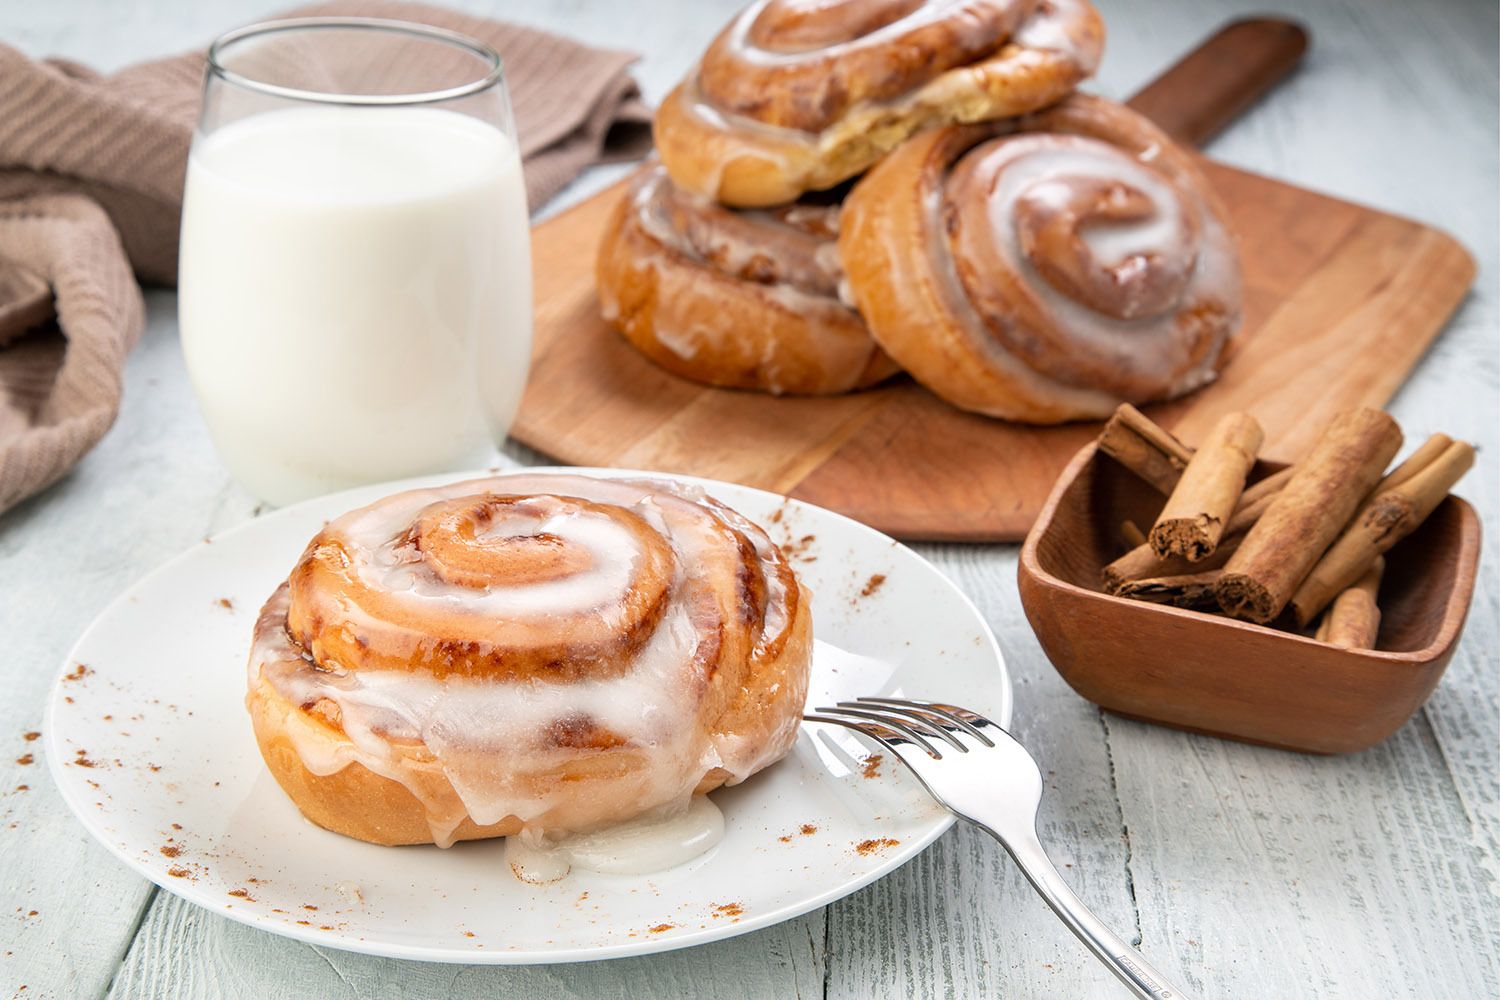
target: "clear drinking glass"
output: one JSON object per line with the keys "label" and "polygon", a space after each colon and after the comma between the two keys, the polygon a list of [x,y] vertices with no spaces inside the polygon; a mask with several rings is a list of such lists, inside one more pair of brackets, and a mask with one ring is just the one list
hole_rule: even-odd
{"label": "clear drinking glass", "polygon": [[179,321],[188,373],[214,443],[233,475],[258,497],[278,505],[357,484],[489,465],[515,414],[531,357],[532,313],[528,215],[514,123],[497,53],[481,43],[435,27],[372,19],[319,18],[268,22],[226,34],[210,47],[201,118],[190,149],[180,242]]}

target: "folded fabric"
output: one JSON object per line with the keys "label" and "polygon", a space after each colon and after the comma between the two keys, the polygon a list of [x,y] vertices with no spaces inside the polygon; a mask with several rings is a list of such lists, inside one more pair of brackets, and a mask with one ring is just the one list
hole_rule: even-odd
{"label": "folded fabric", "polygon": [[[198,52],[139,65],[106,76],[65,60],[36,61],[0,43],[0,512],[60,478],[105,432],[118,412],[124,357],[141,332],[143,309],[131,271],[143,282],[175,283],[180,212],[188,149],[198,112],[205,56]],[[592,48],[545,32],[400,0],[339,0],[293,11],[288,16],[346,15],[423,22],[457,31],[488,43],[501,55],[515,115],[529,202],[537,208],[593,161],[643,152],[649,115],[628,72],[633,54]],[[621,124],[625,144],[607,148],[612,129]]]}
{"label": "folded fabric", "polygon": [[[125,356],[138,337],[142,322],[142,303],[118,239],[105,213],[89,199],[76,195],[48,195],[0,204],[0,274],[9,272],[7,258],[25,260],[28,283],[11,302],[32,313],[29,317],[0,306],[0,511],[61,477],[108,429],[118,410]],[[44,321],[41,325],[20,329],[26,319]],[[55,310],[56,324],[44,322]]]}

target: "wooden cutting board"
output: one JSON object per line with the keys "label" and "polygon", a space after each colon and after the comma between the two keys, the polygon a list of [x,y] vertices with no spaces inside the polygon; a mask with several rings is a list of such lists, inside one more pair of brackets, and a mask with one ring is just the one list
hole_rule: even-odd
{"label": "wooden cutting board", "polygon": [[[829,398],[785,398],[699,386],[658,369],[601,320],[592,277],[597,237],[622,190],[619,185],[534,228],[535,344],[532,370],[512,436],[560,462],[693,474],[764,488],[834,509],[902,539],[1012,541],[1024,538],[1067,460],[1099,430],[1093,423],[1041,428],[998,421],[957,411],[906,378],[864,392]],[[1147,409],[1150,415],[1191,444],[1227,411],[1250,410],[1266,428],[1265,456],[1289,461],[1305,450],[1320,427],[1339,409],[1386,403],[1463,298],[1474,276],[1474,261],[1455,240],[1428,226],[1205,160],[1204,166],[1242,240],[1246,318],[1218,382],[1180,401]],[[1289,71],[1305,49],[1306,37],[1296,26],[1265,20],[1231,24],[1129,102],[1184,143],[1199,145]]]}

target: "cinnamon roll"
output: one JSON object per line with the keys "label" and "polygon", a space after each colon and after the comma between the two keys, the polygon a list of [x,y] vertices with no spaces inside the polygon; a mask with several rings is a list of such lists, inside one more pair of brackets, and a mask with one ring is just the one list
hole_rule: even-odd
{"label": "cinnamon roll", "polygon": [[1047,110],[1012,120],[935,130],[915,136],[862,178],[846,200],[839,246],[851,296],[878,342],[921,383],[960,408],[1002,418],[1042,424],[1106,417],[1122,402],[1141,403],[1178,397],[1209,382],[1240,313],[1241,284],[1237,250],[1222,208],[1193,160],[1150,122],[1119,103],[1075,94]]}
{"label": "cinnamon roll", "polygon": [[678,185],[732,206],[764,206],[790,202],[806,191],[828,188],[863,171],[903,140],[924,128],[1018,115],[1059,100],[1096,69],[1103,47],[1103,22],[1086,0],[758,0],[734,19],[713,42],[698,65],[663,102],[656,115],[653,134],[663,162]]}
{"label": "cinnamon roll", "polygon": [[837,298],[842,275],[835,246],[839,209],[837,199],[808,200],[771,210],[735,211],[675,187],[659,163],[638,174],[605,228],[597,259],[597,285],[602,313],[642,353],[671,372],[708,385],[759,390],[777,394],[830,394],[865,387],[892,375],[897,368],[871,339],[859,315]]}
{"label": "cinnamon roll", "polygon": [[811,649],[810,601],[782,554],[761,529],[697,489],[658,481],[603,480],[571,475],[517,474],[399,493],[333,520],[311,541],[286,581],[266,603],[255,629],[247,701],[259,746],[272,774],[308,818],[330,830],[380,844],[438,843],[527,832],[537,835],[585,830],[679,803],[724,783],[735,784],[784,755],[794,741],[807,686]]}

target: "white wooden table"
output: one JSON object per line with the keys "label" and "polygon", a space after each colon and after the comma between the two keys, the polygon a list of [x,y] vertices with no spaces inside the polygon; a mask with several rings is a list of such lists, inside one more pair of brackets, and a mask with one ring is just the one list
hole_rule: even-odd
{"label": "white wooden table", "polygon": [[[1015,546],[922,547],[977,603],[1002,641],[1016,685],[1015,730],[1050,774],[1040,833],[1072,885],[1099,914],[1204,997],[1500,997],[1500,554],[1494,541],[1500,444],[1500,182],[1497,9],[1492,0],[1325,0],[1306,6],[1255,0],[1102,0],[1111,40],[1094,91],[1123,98],[1230,16],[1278,7],[1309,25],[1314,45],[1299,73],[1220,137],[1208,151],[1230,163],[1432,223],[1456,235],[1479,259],[1473,293],[1390,406],[1413,441],[1439,429],[1482,445],[1481,468],[1460,486],[1491,526],[1469,623],[1458,653],[1428,705],[1393,738],[1363,754],[1325,759],[1252,747],[1107,717],[1069,690],[1042,656],[1018,605]],[[115,594],[183,548],[255,515],[256,501],[231,482],[208,444],[184,375],[172,292],[148,292],[149,328],[128,363],[124,407],[116,427],[64,482],[0,518],[0,996],[27,997],[659,997],[1117,997],[1125,994],[1039,902],[995,842],[960,828],[894,875],[828,907],[781,925],[711,945],[649,957],[560,966],[460,967],[382,959],[291,942],[209,914],[142,880],[93,843],[62,803],[24,734],[41,728],[44,696],[71,643]],[[282,0],[8,0],[0,10],[0,38],[34,55],[62,55],[106,69],[200,45],[220,31],[282,9]],[[658,100],[737,5],[734,1],[468,0],[461,6],[645,53],[637,72],[649,100]],[[542,210],[552,211],[616,176],[599,169]]]}

